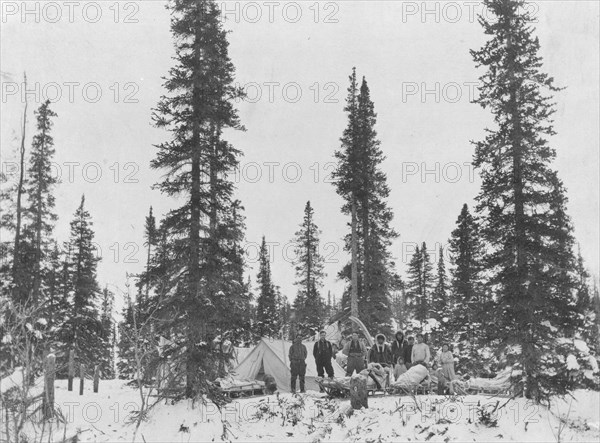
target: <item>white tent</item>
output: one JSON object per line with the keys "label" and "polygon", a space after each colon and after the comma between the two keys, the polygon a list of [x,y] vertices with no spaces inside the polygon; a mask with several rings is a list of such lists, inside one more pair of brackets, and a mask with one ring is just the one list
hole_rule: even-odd
{"label": "white tent", "polygon": [[[291,375],[288,355],[292,343],[287,341],[275,339],[263,338],[239,364],[232,372],[233,377],[240,380],[262,380],[266,374],[273,376],[276,380],[277,386],[280,391],[291,392]],[[307,365],[305,380],[307,390],[320,390],[315,380],[318,377],[316,369],[316,364],[312,353],[315,341],[308,341],[303,343],[306,346],[308,353],[306,361]],[[332,364],[335,377],[345,377],[345,371],[332,359]],[[297,381],[297,389],[299,389],[299,381]]]}

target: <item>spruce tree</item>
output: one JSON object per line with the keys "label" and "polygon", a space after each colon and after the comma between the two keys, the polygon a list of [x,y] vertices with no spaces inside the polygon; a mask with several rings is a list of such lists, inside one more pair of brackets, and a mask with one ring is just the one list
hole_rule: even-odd
{"label": "spruce tree", "polygon": [[52,118],[57,116],[50,108],[50,101],[46,100],[35,113],[37,124],[37,133],[33,138],[28,170],[25,180],[25,192],[28,197],[28,203],[24,211],[24,235],[31,243],[28,249],[31,253],[25,258],[22,268],[30,274],[28,292],[34,305],[44,300],[40,291],[44,290],[43,283],[43,267],[49,251],[54,224],[57,218],[54,212],[55,202],[53,190],[58,181],[51,169],[55,151],[53,138],[50,133],[53,125]]}
{"label": "spruce tree", "polygon": [[[228,301],[229,275],[225,271],[228,266],[232,237],[240,228],[232,229],[226,225],[231,217],[234,187],[230,173],[238,163],[239,151],[223,139],[223,132],[232,129],[242,129],[233,102],[241,93],[234,85],[234,67],[228,55],[228,44],[219,9],[214,0],[183,1],[176,0],[168,5],[172,14],[171,31],[176,42],[175,64],[164,84],[168,94],[162,97],[153,115],[155,126],[172,132],[172,139],[157,146],[158,152],[151,166],[166,172],[165,179],[156,186],[166,195],[180,197],[184,205],[171,211],[165,216],[164,224],[174,257],[169,272],[171,282],[161,282],[171,287],[162,303],[162,333],[175,343],[174,348],[185,349],[182,363],[186,370],[186,397],[210,393],[211,387],[206,381],[217,376],[221,354],[214,351],[210,344],[222,332],[223,326],[234,327],[235,319],[222,309],[233,305]],[[179,359],[182,353],[173,353]]]}
{"label": "spruce tree", "polygon": [[48,257],[48,263],[44,270],[43,279],[45,283],[45,305],[43,311],[48,324],[48,337],[51,342],[57,340],[56,332],[60,329],[68,312],[69,306],[68,296],[66,299],[64,293],[63,270],[64,256],[60,251],[57,243],[53,241]]}
{"label": "spruce tree", "polygon": [[296,244],[294,265],[297,279],[295,283],[298,288],[296,299],[294,305],[296,312],[296,320],[308,330],[315,332],[319,330],[326,315],[324,304],[319,291],[322,286],[322,280],[324,276],[323,267],[323,259],[319,251],[319,239],[320,231],[314,221],[314,211],[308,200],[305,207],[303,221],[295,235],[294,243]]}
{"label": "spruce tree", "polygon": [[93,225],[90,214],[85,208],[85,197],[82,196],[81,202],[75,213],[70,225],[70,237],[65,249],[70,251],[66,268],[67,273],[68,287],[63,290],[68,294],[69,306],[66,320],[62,325],[60,335],[66,356],[69,350],[74,349],[79,361],[91,368],[96,363],[99,351],[105,348],[102,339],[102,326],[98,309],[100,290],[96,276],[97,265],[99,261],[93,242],[94,238]]}
{"label": "spruce tree", "polygon": [[440,244],[437,265],[437,271],[435,288],[434,288],[431,305],[432,317],[437,319],[438,321],[442,322],[444,318],[448,318],[449,314],[447,307],[448,292],[447,289],[447,278],[444,260],[444,251],[442,246]]}
{"label": "spruce tree", "polygon": [[450,333],[454,341],[459,343],[458,355],[459,359],[458,368],[471,372],[481,369],[482,356],[477,353],[484,348],[487,338],[485,331],[488,321],[487,310],[491,307],[483,296],[482,266],[483,254],[483,248],[477,223],[469,211],[468,205],[464,204],[456,222],[456,227],[452,232],[449,244],[452,266],[450,270],[451,278],[449,296],[449,303],[450,321],[448,327]]}
{"label": "spruce tree", "polygon": [[390,253],[391,241],[398,236],[390,225],[393,215],[386,202],[389,195],[386,176],[380,168],[384,158],[375,128],[376,122],[376,115],[367,82],[364,76],[359,90],[357,83],[355,70],[353,69],[348,90],[348,96],[345,110],[348,114],[348,124],[341,139],[341,148],[335,152],[337,166],[334,174],[338,194],[342,196],[345,202],[341,209],[343,213],[351,216],[351,234],[345,237],[345,249],[352,253],[351,265],[343,268],[340,275],[350,282],[343,299],[348,300],[348,293],[356,289],[360,316],[368,328],[381,330],[386,333],[391,333],[390,299],[397,278],[393,270],[394,264]]}
{"label": "spruce tree", "polygon": [[102,350],[99,362],[103,378],[110,379],[114,378],[114,343],[115,337],[113,336],[114,326],[113,314],[114,310],[114,293],[109,290],[106,286],[102,292],[101,299],[100,320],[101,326]]}
{"label": "spruce tree", "polygon": [[278,301],[276,290],[271,277],[270,259],[265,238],[263,235],[259,256],[259,271],[257,275],[258,291],[255,331],[259,337],[277,337],[281,325],[280,316],[280,305]]}
{"label": "spruce tree", "polygon": [[555,134],[552,124],[554,109],[552,93],[557,91],[553,79],[541,70],[540,44],[531,25],[532,18],[523,0],[487,0],[483,2],[493,19],[480,17],[479,21],[489,39],[481,50],[470,52],[478,67],[486,69],[480,78],[479,97],[474,101],[494,114],[494,127],[487,130],[485,139],[475,143],[474,166],[480,170],[482,187],[477,199],[477,211],[482,220],[481,232],[487,248],[485,267],[490,276],[488,283],[498,303],[494,315],[495,323],[488,328],[511,359],[524,370],[524,387],[527,397],[546,402],[552,394],[565,394],[569,388],[569,380],[564,369],[564,348],[557,339],[566,333],[575,316],[572,274],[571,227],[563,213],[564,191],[551,164],[555,157],[555,150],[549,145],[548,138]]}
{"label": "spruce tree", "polygon": [[427,312],[427,318],[431,318],[432,307],[433,301],[433,291],[435,283],[435,278],[433,272],[433,265],[431,261],[427,246],[424,241],[421,246],[421,255],[422,277],[422,290],[423,298],[427,300],[428,311]]}
{"label": "spruce tree", "polygon": [[152,248],[156,245],[158,230],[157,232],[156,220],[154,216],[152,207],[150,207],[149,212],[145,219],[144,232],[144,246],[147,248],[146,253],[146,267],[145,272],[138,282],[144,286],[144,295],[147,300],[149,297],[149,293],[152,282],[152,275],[150,272],[152,253]]}
{"label": "spruce tree", "polygon": [[417,245],[408,265],[407,277],[406,304],[409,312],[415,320],[424,323],[427,318],[429,310],[429,302],[424,293],[423,278],[423,258],[420,247]]}

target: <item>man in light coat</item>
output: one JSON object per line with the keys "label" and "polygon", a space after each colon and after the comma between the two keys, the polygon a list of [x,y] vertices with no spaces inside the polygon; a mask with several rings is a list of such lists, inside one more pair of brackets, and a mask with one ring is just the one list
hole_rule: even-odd
{"label": "man in light coat", "polygon": [[343,353],[348,356],[348,360],[346,370],[346,375],[351,376],[355,370],[358,373],[362,371],[365,367],[364,363],[366,354],[367,353],[365,345],[360,341],[358,337],[358,333],[354,332],[352,335],[352,339],[348,342],[346,344],[343,350]]}

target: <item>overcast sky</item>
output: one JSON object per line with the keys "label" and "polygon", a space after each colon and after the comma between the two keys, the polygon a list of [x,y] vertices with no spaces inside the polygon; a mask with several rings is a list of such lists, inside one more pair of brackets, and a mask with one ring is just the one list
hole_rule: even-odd
{"label": "overcast sky", "polygon": [[[322,235],[322,252],[326,258],[324,296],[329,289],[339,299],[343,286],[335,276],[347,258],[340,245],[348,221],[339,211],[342,203],[329,179],[333,166],[333,155],[346,122],[343,107],[351,67],[368,80],[378,116],[377,129],[386,158],[383,165],[391,191],[389,203],[395,214],[393,225],[400,235],[392,250],[398,269],[404,276],[409,255],[415,244],[426,241],[434,259],[438,245],[446,245],[463,202],[471,205],[480,185],[470,165],[474,148],[469,141],[481,139],[491,115],[471,102],[479,76],[468,50],[479,48],[486,39],[474,15],[486,11],[476,2],[404,2],[398,1],[276,2],[225,2],[231,57],[236,67],[236,80],[247,87],[248,101],[239,104],[240,117],[248,132],[229,134],[229,138],[243,153],[237,195],[246,208],[248,260],[253,267],[262,234],[271,242],[274,281],[291,300],[295,297],[292,250],[287,246],[299,226],[306,201],[311,200]],[[57,189],[57,238],[66,240],[69,222],[84,192],[103,259],[99,267],[99,281],[124,288],[125,272],[140,272],[144,262],[142,239],[144,219],[151,204],[159,216],[178,203],[151,189],[161,175],[148,166],[156,151],[152,145],[168,139],[170,135],[151,126],[150,113],[163,91],[161,79],[172,65],[174,49],[169,29],[169,14],[162,1],[120,2],[2,2],[1,34],[2,108],[1,118],[2,168],[13,179],[23,101],[21,75],[26,69],[31,88],[38,91],[29,95],[30,111],[46,97],[54,100],[56,161],[62,183]],[[545,68],[565,90],[556,94],[555,136],[551,142],[558,154],[555,165],[568,190],[569,209],[587,266],[598,276],[599,215],[599,5],[593,1],[547,1],[531,4]],[[28,139],[33,135],[33,113],[29,112]],[[255,284],[256,269],[248,268]]]}

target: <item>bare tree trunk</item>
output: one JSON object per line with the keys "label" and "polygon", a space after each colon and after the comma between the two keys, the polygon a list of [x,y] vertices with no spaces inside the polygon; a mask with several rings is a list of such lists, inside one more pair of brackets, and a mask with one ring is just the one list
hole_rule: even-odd
{"label": "bare tree trunk", "polygon": [[[357,262],[358,258],[357,215],[356,201],[353,195],[352,206],[351,231],[351,252],[352,256],[351,269],[351,315],[359,319],[358,304],[358,266]],[[353,325],[353,330],[357,331],[358,327],[354,322]]]}
{"label": "bare tree trunk", "polygon": [[[22,200],[24,176],[25,143],[26,133],[27,109],[28,107],[27,94],[25,94],[25,104],[23,113],[22,130],[20,153],[20,174],[17,188],[16,211],[16,222],[14,246],[13,261],[13,281],[18,284],[19,281],[19,265],[20,245],[21,235],[22,213]],[[23,75],[24,79],[23,87],[26,91],[27,85],[27,79],[25,71]]]}
{"label": "bare tree trunk", "polygon": [[350,379],[350,389],[351,405],[353,409],[368,408],[368,398],[367,383],[367,379],[364,375],[356,374]]}
{"label": "bare tree trunk", "polygon": [[56,368],[55,359],[55,354],[50,354],[46,357],[45,368],[45,375],[44,379],[45,381],[45,385],[43,403],[44,407],[43,408],[44,419],[51,419],[54,415],[54,411],[55,389],[54,390]]}

